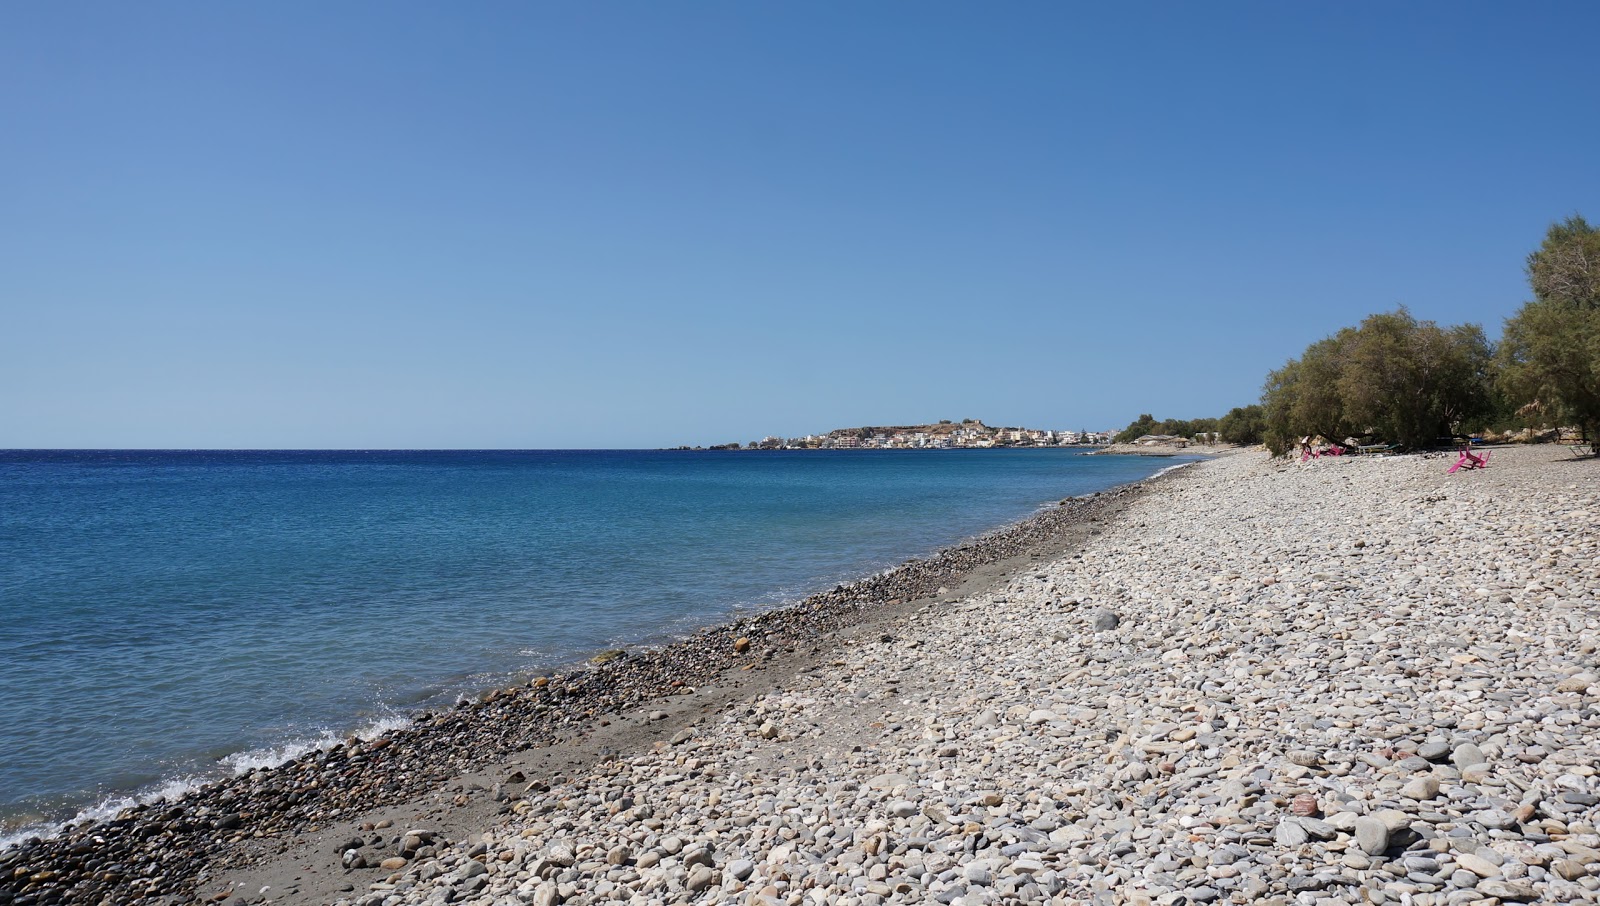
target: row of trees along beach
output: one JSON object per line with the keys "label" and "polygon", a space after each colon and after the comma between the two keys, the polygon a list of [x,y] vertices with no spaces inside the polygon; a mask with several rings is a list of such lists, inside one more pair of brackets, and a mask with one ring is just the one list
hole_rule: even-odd
{"label": "row of trees along beach", "polygon": [[1406,308],[1373,315],[1309,346],[1302,354],[1268,375],[1259,404],[1235,408],[1221,418],[1159,421],[1143,414],[1115,439],[1125,443],[1147,434],[1193,435],[1214,432],[1233,443],[1262,443],[1280,455],[1308,436],[1334,442],[1386,443],[1409,449],[1425,448],[1465,434],[1552,440],[1570,431],[1588,442],[1600,431],[1600,230],[1576,214],[1549,227],[1541,245],[1527,257],[1526,270],[1533,297],[1506,320],[1500,343],[1491,343],[1479,324],[1442,325],[1414,317]]}

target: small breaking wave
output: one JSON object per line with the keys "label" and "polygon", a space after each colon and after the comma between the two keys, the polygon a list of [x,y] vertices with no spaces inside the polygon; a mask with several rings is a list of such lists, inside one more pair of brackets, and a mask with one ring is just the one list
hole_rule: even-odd
{"label": "small breaking wave", "polygon": [[411,724],[411,718],[399,715],[392,715],[380,719],[353,732],[342,735],[326,729],[314,737],[277,746],[257,748],[225,756],[219,763],[229,768],[235,777],[259,769],[277,767],[312,752],[330,749],[352,736],[364,741],[369,741],[390,732],[405,728]]}
{"label": "small breaking wave", "polygon": [[186,776],[167,780],[150,790],[142,793],[109,797],[97,804],[81,810],[69,820],[62,822],[38,822],[26,824],[13,831],[0,833],[0,852],[35,838],[48,839],[53,838],[69,827],[112,819],[125,810],[137,806],[165,802],[174,802],[203,785],[204,780],[193,776]]}
{"label": "small breaking wave", "polygon": [[411,725],[411,718],[400,715],[391,715],[379,719],[350,733],[338,734],[326,729],[312,738],[234,753],[219,759],[217,763],[224,772],[215,774],[189,774],[167,779],[143,791],[110,796],[98,803],[83,809],[66,821],[31,821],[13,830],[0,831],[0,852],[36,838],[52,839],[68,828],[113,819],[127,809],[163,802],[175,802],[208,783],[231,776],[240,776],[258,769],[275,768],[312,752],[329,749],[353,736],[365,742]]}

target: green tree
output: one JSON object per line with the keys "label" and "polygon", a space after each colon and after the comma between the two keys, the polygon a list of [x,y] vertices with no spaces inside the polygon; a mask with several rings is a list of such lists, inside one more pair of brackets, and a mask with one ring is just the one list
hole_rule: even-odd
{"label": "green tree", "polygon": [[1179,437],[1192,437],[1196,430],[1192,421],[1180,419],[1168,419],[1157,424],[1157,430],[1151,433],[1163,434]]}
{"label": "green tree", "polygon": [[1557,302],[1584,309],[1600,308],[1600,229],[1590,226],[1582,216],[1574,215],[1563,222],[1550,227],[1540,249],[1530,254],[1526,265],[1531,287],[1537,299]]}
{"label": "green tree", "polygon": [[1112,439],[1114,443],[1129,443],[1144,435],[1157,433],[1154,429],[1158,426],[1152,415],[1148,413],[1144,413]]}
{"label": "green tree", "polygon": [[1394,312],[1369,316],[1348,340],[1338,389],[1348,421],[1361,430],[1416,449],[1431,444],[1436,438],[1453,433],[1463,420],[1488,410],[1490,348],[1481,328],[1474,324],[1443,328],[1430,321],[1419,322],[1404,307]]}
{"label": "green tree", "polygon": [[1302,356],[1270,374],[1262,395],[1265,421],[1263,439],[1276,454],[1289,450],[1304,436],[1319,436],[1334,441],[1370,435],[1411,447],[1423,447],[1488,409],[1490,346],[1476,324],[1442,328],[1432,321],[1419,321],[1403,308],[1393,312],[1369,316],[1359,327],[1345,329],[1308,347]]}
{"label": "green tree", "polygon": [[1343,350],[1353,342],[1354,328],[1345,328],[1336,335],[1311,344],[1300,358],[1269,374],[1262,401],[1267,423],[1264,439],[1271,451],[1280,454],[1292,448],[1303,435],[1340,439],[1352,433],[1338,388],[1344,372]]}
{"label": "green tree", "polygon": [[1577,215],[1550,227],[1540,248],[1528,256],[1527,273],[1535,298],[1522,306],[1507,322],[1497,361],[1500,387],[1511,402],[1541,410],[1561,424],[1577,424],[1590,439],[1600,431],[1600,232]]}
{"label": "green tree", "polygon": [[1218,421],[1217,430],[1225,441],[1236,444],[1249,445],[1261,443],[1266,429],[1266,422],[1262,406],[1255,404],[1245,407],[1236,407],[1232,409]]}

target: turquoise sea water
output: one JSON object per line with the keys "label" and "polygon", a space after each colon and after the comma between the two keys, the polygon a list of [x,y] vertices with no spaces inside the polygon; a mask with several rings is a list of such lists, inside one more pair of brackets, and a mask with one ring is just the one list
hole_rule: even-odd
{"label": "turquoise sea water", "polygon": [[418,704],[449,700],[518,671],[554,667],[604,647],[660,641],[727,618],[742,608],[769,608],[1026,516],[1044,504],[1142,478],[1175,461],[1080,455],[1069,449],[975,451],[677,452],[0,452],[0,837],[89,808],[112,809],[120,797],[276,759],[321,739],[398,719]]}

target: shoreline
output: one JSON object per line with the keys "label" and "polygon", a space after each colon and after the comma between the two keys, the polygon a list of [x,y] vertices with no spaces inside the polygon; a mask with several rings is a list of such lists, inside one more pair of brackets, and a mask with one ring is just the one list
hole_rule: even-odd
{"label": "shoreline", "polygon": [[696,720],[648,748],[626,747],[507,802],[504,811],[439,837],[436,809],[352,844],[387,859],[382,877],[330,899],[334,906],[394,906],[701,902],[766,906],[1025,903],[1484,906],[1526,902],[1600,903],[1600,469],[1533,449],[1508,452],[1489,469],[1450,474],[1440,457],[1331,458],[1297,464],[1250,453],[1179,471],[1161,494],[1140,495],[1075,551],[888,616],[868,631],[840,635],[826,661],[701,709]]}
{"label": "shoreline", "polygon": [[[823,655],[839,634],[871,624],[913,604],[926,604],[964,583],[996,579],[1002,563],[1017,571],[1078,541],[1168,473],[1170,468],[1144,479],[1045,507],[1027,518],[788,605],[705,628],[687,637],[595,664],[594,659],[518,685],[487,690],[452,707],[414,713],[407,724],[375,735],[311,748],[278,764],[207,782],[172,800],[158,798],[127,807],[112,817],[64,825],[52,837],[32,839],[0,851],[0,900],[24,902],[98,902],[107,895],[119,902],[186,902],[217,875],[212,864],[233,868],[270,861],[332,826],[349,823],[350,814],[414,804],[415,798],[480,772],[486,764],[533,750],[576,748],[630,708],[682,699],[696,705],[707,697],[703,688],[721,682],[746,691],[767,674],[790,675]],[[577,755],[580,763],[612,750],[601,744]],[[491,802],[504,792],[497,786],[487,791]],[[337,783],[321,782],[332,772]]]}

